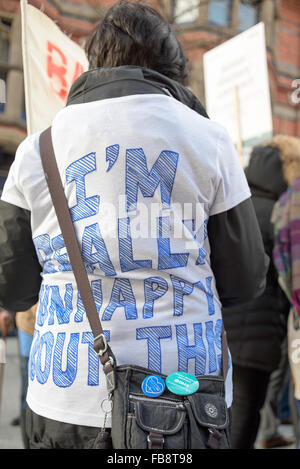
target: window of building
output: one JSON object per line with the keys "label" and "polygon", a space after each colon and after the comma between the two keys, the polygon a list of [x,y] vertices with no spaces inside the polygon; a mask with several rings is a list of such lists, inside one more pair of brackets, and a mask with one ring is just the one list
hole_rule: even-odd
{"label": "window of building", "polygon": [[4,83],[6,83],[7,73],[9,60],[10,38],[10,31],[11,25],[10,21],[2,18],[0,18],[0,81],[1,79],[0,87],[1,85],[0,94],[0,113],[3,113],[5,110],[5,103],[3,99],[4,89]]}
{"label": "window of building", "polygon": [[9,46],[10,26],[10,22],[4,19],[0,18],[0,62],[6,64],[8,64],[9,58]]}
{"label": "window of building", "polygon": [[6,80],[7,74],[6,72],[1,70],[1,67],[0,69],[0,113],[3,113],[5,109],[6,93]]}
{"label": "window of building", "polygon": [[173,17],[176,24],[187,23],[192,23],[198,20],[199,14],[199,5],[201,0],[175,0],[173,3]]}
{"label": "window of building", "polygon": [[209,24],[216,26],[230,26],[231,24],[232,4],[232,0],[210,0],[208,12],[208,20]]}
{"label": "window of building", "polygon": [[257,7],[254,6],[245,1],[241,1],[239,6],[238,21],[238,32],[241,32],[251,27],[257,23],[258,19],[258,12]]}

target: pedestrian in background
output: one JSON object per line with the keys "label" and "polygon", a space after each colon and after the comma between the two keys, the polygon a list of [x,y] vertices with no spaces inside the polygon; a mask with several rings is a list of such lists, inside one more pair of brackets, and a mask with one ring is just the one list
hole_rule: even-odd
{"label": "pedestrian in background", "polygon": [[6,361],[6,338],[8,333],[13,325],[13,318],[11,313],[5,309],[0,307],[0,413],[1,415],[2,396],[2,392],[4,381],[4,373]]}
{"label": "pedestrian in background", "polygon": [[[285,154],[283,161],[283,169],[286,180],[288,184],[288,189],[280,198],[274,209],[272,219],[274,226],[275,239],[274,252],[274,261],[279,274],[279,281],[291,304],[288,320],[288,353],[295,398],[298,410],[298,417],[300,414],[300,356],[299,352],[300,336],[300,140],[294,137],[283,137],[280,141]],[[300,418],[297,425],[300,425]]]}
{"label": "pedestrian in background", "polygon": [[26,432],[26,408],[27,410],[26,400],[28,385],[28,366],[30,351],[34,333],[37,304],[25,311],[19,312],[16,313],[15,321],[17,327],[19,351],[20,369],[21,380],[20,403],[20,425],[23,444],[25,449],[29,449],[29,444]]}
{"label": "pedestrian in background", "polygon": [[[260,422],[260,412],[263,407],[271,373],[276,370],[280,362],[282,342],[286,335],[286,325],[289,308],[289,302],[278,283],[278,274],[272,261],[267,274],[267,283],[265,291],[260,297],[241,306],[228,307],[223,309],[223,316],[233,363],[233,384],[234,394],[232,412],[232,428],[231,435],[232,447],[236,449],[253,449]],[[281,160],[284,156],[280,147],[276,145],[277,139],[255,148],[250,156],[249,164],[245,172],[252,194],[252,199],[262,235],[266,253],[271,257],[274,245],[273,227],[271,223],[271,216],[274,205],[281,195],[287,188],[283,175]],[[291,444],[292,442],[280,436],[282,446]]]}
{"label": "pedestrian in background", "polygon": [[[261,418],[259,430],[259,438],[258,446],[267,449],[288,446],[295,442],[295,438],[287,438],[279,433],[279,426],[283,421],[280,416],[280,405],[284,396],[286,400],[285,403],[287,406],[288,416],[291,412],[291,405],[289,397],[288,387],[290,376],[290,370],[288,356],[287,341],[287,337],[285,337],[282,343],[281,352],[281,358],[278,368],[272,372],[269,382],[264,405],[261,411]],[[287,418],[288,423],[292,424],[292,418]],[[287,394],[285,397],[283,393]]]}
{"label": "pedestrian in background", "polygon": [[7,335],[8,331],[10,331],[13,326],[13,316],[10,312],[5,309],[0,307],[0,335],[4,337]]}

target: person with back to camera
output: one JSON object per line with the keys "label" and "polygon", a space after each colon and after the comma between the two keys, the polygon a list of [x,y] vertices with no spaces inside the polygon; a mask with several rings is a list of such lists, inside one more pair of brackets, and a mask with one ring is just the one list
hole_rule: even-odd
{"label": "person with back to camera", "polygon": [[[119,365],[132,363],[166,375],[178,371],[198,375],[219,375],[221,371],[221,339],[222,327],[221,304],[235,304],[263,293],[268,265],[248,185],[232,142],[222,126],[209,120],[204,108],[185,84],[187,80],[187,62],[181,46],[171,28],[153,8],[141,2],[123,2],[112,5],[85,45],[90,67],[72,86],[66,107],[57,114],[52,124],[52,138],[57,162],[98,311],[110,345]],[[103,424],[104,416],[99,407],[106,394],[105,382],[98,358],[92,349],[93,338],[77,288],[47,187],[40,161],[38,133],[28,137],[19,147],[4,188],[1,204],[0,263],[1,302],[14,311],[29,308],[40,296],[29,366],[28,415],[27,426],[31,448],[83,448]],[[153,207],[158,208],[151,234],[135,235],[138,226],[144,230],[146,222],[139,204],[149,213]],[[229,409],[232,401],[231,365],[226,380],[226,402]],[[7,218],[14,219],[15,236],[11,239],[5,228]],[[23,273],[30,263],[33,277]],[[201,224],[197,218],[196,207],[201,207]],[[183,208],[186,203],[193,209],[185,214]],[[179,225],[184,235],[175,236]],[[42,283],[37,279],[42,267]]]}
{"label": "person with back to camera", "polygon": [[299,234],[300,218],[299,213],[300,195],[300,142],[299,138],[287,136],[282,139],[282,145],[285,151],[285,156],[282,160],[283,166],[283,170],[288,187],[274,207],[272,215],[272,221],[274,225],[274,241],[273,260],[278,272],[279,278],[279,282],[287,297],[291,305],[288,317],[287,330],[288,354],[291,376],[292,394],[295,400],[290,402],[292,410],[295,408],[293,419],[294,424],[297,428],[295,432],[297,439],[297,449],[300,449],[300,443],[299,439],[300,431],[300,365],[299,354],[300,332],[300,293],[299,270]]}
{"label": "person with back to camera", "polygon": [[[264,405],[270,380],[271,373],[276,370],[283,356],[288,312],[290,307],[287,299],[278,282],[278,274],[274,263],[270,262],[268,271],[266,288],[262,295],[243,305],[236,305],[223,308],[223,317],[233,364],[233,380],[234,396],[232,410],[231,444],[233,449],[253,449],[261,420],[261,411]],[[245,173],[251,190],[253,203],[261,231],[266,254],[271,258],[274,245],[273,226],[271,222],[272,209],[279,198],[285,191],[288,186],[283,174],[282,163],[286,155],[282,141],[288,137],[277,136],[270,141],[253,149]],[[278,434],[276,425],[270,425],[271,417],[268,422],[268,428],[263,418],[264,430],[263,439],[270,438],[266,443],[282,446],[292,445],[293,439]]]}

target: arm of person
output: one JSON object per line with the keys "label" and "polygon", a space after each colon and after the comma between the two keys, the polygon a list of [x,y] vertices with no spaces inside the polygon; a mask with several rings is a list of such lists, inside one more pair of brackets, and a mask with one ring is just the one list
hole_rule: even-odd
{"label": "arm of person", "polygon": [[250,189],[236,150],[226,130],[222,129],[218,141],[217,174],[218,175],[215,199],[210,209],[207,229],[211,252],[210,256],[212,269],[215,277],[218,293],[223,307],[246,302],[261,295],[266,287],[266,277],[269,265],[269,258],[265,253],[264,245],[259,225],[251,197]]}
{"label": "arm of person", "polygon": [[9,311],[0,308],[0,335],[5,338],[9,330],[11,330],[13,325],[13,319],[12,315]]}
{"label": "arm of person", "polygon": [[33,242],[30,223],[30,211],[6,202],[0,199],[0,306],[12,312],[27,310],[37,302],[41,281],[41,269]]}
{"label": "arm of person", "polygon": [[32,181],[36,179],[38,165],[41,165],[39,157],[38,134],[32,134],[22,141],[17,150],[15,158],[11,166],[2,192],[0,204],[0,306],[12,312],[23,311],[27,310],[37,302],[41,280],[41,266],[38,260],[32,237],[31,222],[31,208],[27,199],[24,189],[32,187]]}
{"label": "arm of person", "polygon": [[221,302],[224,307],[246,302],[259,296],[264,292],[266,285],[266,276],[269,264],[269,257],[265,254],[263,241],[255,212],[251,198],[249,198],[227,211],[211,216],[208,222],[208,236],[211,241],[211,264]]}

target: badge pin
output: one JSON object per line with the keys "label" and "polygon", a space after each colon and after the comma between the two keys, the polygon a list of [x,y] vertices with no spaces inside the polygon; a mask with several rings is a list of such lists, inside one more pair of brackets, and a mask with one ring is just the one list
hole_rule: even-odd
{"label": "badge pin", "polygon": [[196,377],[190,374],[183,372],[176,372],[167,376],[166,381],[166,385],[169,391],[175,394],[184,396],[185,395],[189,395],[195,393],[199,387],[199,383]]}
{"label": "badge pin", "polygon": [[157,397],[164,393],[165,387],[165,383],[163,379],[160,376],[156,375],[150,375],[143,380],[142,385],[142,390],[145,395],[149,397]]}

